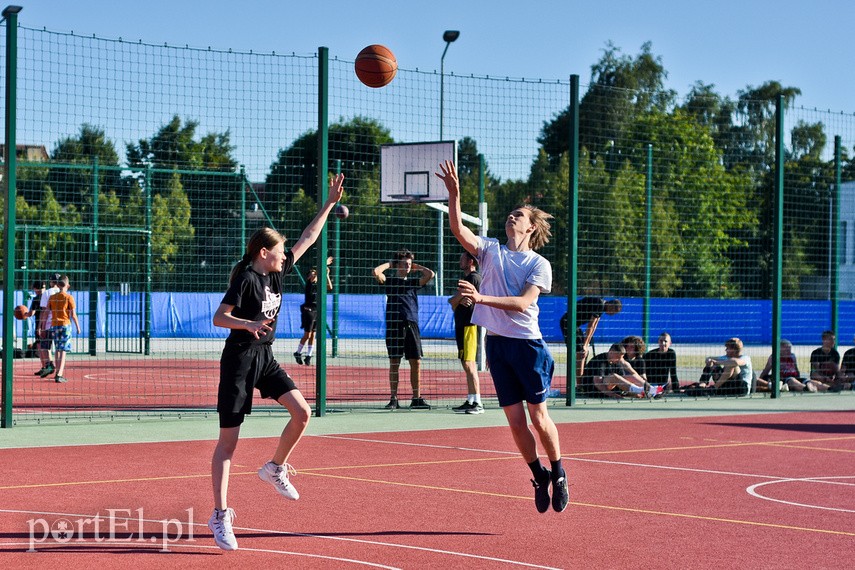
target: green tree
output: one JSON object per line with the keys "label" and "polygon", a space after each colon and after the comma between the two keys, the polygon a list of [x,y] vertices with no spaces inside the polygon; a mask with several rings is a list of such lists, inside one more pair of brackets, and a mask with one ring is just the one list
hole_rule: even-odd
{"label": "green tree", "polygon": [[[620,48],[609,42],[600,60],[592,66],[590,84],[580,103],[579,117],[580,125],[580,147],[588,148],[592,161],[609,147],[622,149],[627,128],[635,114],[654,110],[665,111],[674,104],[676,92],[664,88],[667,73],[660,57],[652,54],[652,45],[649,41],[642,45],[640,53],[635,57],[622,54]],[[551,121],[546,123],[538,140],[553,163],[558,160],[561,154],[569,150],[569,127],[570,111],[569,107]],[[612,153],[609,168],[619,169],[621,159]]]}
{"label": "green tree", "polygon": [[[242,217],[242,192],[247,190],[237,170],[237,162],[232,155],[234,148],[230,143],[230,133],[209,133],[197,139],[198,121],[188,120],[184,124],[177,115],[149,139],[142,139],[135,144],[127,144],[128,165],[141,170],[150,176],[149,184],[153,195],[169,196],[176,171],[180,174],[180,183],[190,203],[190,225],[196,230],[192,247],[187,246],[181,254],[184,263],[193,268],[206,267],[208,272],[191,271],[186,277],[186,282],[198,290],[213,287],[206,276],[209,271],[228,268],[240,255],[240,225]],[[220,248],[211,247],[214,243],[224,245]]]}
{"label": "green tree", "polygon": [[[680,109],[670,114],[654,112],[639,116],[633,125],[631,141],[647,141],[653,146],[653,185],[657,199],[672,204],[677,223],[671,235],[660,233],[657,238],[659,245],[671,241],[680,248],[675,252],[681,260],[681,273],[675,276],[683,284],[680,294],[690,296],[719,297],[738,297],[741,293],[740,281],[733,276],[741,274],[751,262],[742,250],[747,244],[743,232],[750,231],[757,226],[756,212],[748,205],[750,181],[746,176],[727,172],[720,161],[720,154],[707,130]],[[637,170],[641,169],[646,157],[646,146],[639,142],[630,151]],[[665,261],[657,255],[657,265]],[[670,206],[662,211],[669,216]]]}
{"label": "green tree", "polygon": [[[91,222],[94,191],[93,168],[80,169],[79,165],[93,165],[97,162],[99,168],[98,186],[101,191],[114,192],[121,196],[125,195],[126,185],[118,168],[119,158],[112,141],[108,139],[103,128],[87,124],[83,124],[78,135],[74,137],[67,137],[59,141],[51,153],[52,164],[47,177],[47,184],[53,189],[56,199],[63,204],[74,204],[83,215],[87,222]],[[71,169],[67,165],[75,165]]]}
{"label": "green tree", "polygon": [[157,194],[153,197],[152,210],[152,233],[151,238],[154,279],[154,287],[161,290],[176,290],[176,277],[182,276],[195,270],[187,264],[183,253],[190,249],[195,233],[191,220],[191,208],[189,200],[182,186],[180,176],[174,172],[167,191],[162,194]]}
{"label": "green tree", "polygon": [[[341,170],[350,182],[368,174],[379,173],[380,155],[380,145],[394,142],[389,131],[376,120],[363,117],[356,117],[346,122],[342,120],[329,126],[329,158],[331,167],[337,160],[341,160]],[[280,151],[266,178],[265,185],[265,194],[277,196],[283,204],[290,203],[300,190],[309,197],[315,199],[317,195],[317,159],[318,137],[316,130],[306,132],[285,149]]]}

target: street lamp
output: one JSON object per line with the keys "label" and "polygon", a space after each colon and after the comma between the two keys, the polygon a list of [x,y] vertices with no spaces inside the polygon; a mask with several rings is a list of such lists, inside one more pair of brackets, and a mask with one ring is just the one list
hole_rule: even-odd
{"label": "street lamp", "polygon": [[[437,210],[437,227],[438,259],[436,281],[436,295],[440,297],[443,293],[443,286],[444,272],[443,268],[444,260],[444,237],[443,230],[444,220],[442,210]],[[443,34],[443,41],[447,42],[441,57],[441,75],[440,98],[440,111],[439,140],[443,141],[444,101],[444,59],[450,44],[458,39],[460,32],[456,30],[446,30]]]}
{"label": "street lamp", "polygon": [[460,34],[460,32],[456,30],[446,30],[443,35],[443,41],[447,42],[441,57],[441,82],[440,105],[440,141],[443,137],[444,102],[444,59],[450,44],[457,40]]}

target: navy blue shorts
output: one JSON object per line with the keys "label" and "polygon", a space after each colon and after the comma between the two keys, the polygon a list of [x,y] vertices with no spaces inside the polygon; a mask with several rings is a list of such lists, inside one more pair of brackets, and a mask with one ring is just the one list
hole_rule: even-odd
{"label": "navy blue shorts", "polygon": [[238,427],[246,414],[251,414],[253,393],[254,389],[258,389],[262,397],[277,400],[284,394],[297,388],[294,382],[273,357],[271,345],[266,344],[246,346],[227,343],[223,351],[220,363],[220,380],[219,384],[217,410],[220,416],[220,427]]}
{"label": "navy blue shorts", "polygon": [[499,405],[503,407],[513,405],[523,401],[533,404],[546,402],[554,371],[554,361],[543,339],[517,339],[499,336],[488,335],[486,339],[486,355],[498,398]]}

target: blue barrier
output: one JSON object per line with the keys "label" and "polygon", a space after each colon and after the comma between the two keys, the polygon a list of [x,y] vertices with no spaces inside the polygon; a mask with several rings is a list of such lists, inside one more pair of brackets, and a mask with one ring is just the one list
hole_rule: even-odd
{"label": "blue barrier", "polygon": [[[668,331],[677,344],[718,343],[736,335],[749,345],[771,344],[771,300],[650,299],[650,333],[653,341],[661,331]],[[151,338],[225,338],[229,331],[212,326],[212,317],[222,298],[222,293],[152,293]],[[385,328],[384,318],[385,296],[379,295],[339,295],[339,338],[383,339]],[[783,301],[782,336],[799,345],[819,345],[822,331],[830,327],[830,301]],[[597,345],[616,341],[628,335],[641,333],[643,300],[639,298],[622,299],[624,308],[620,314],[602,318],[594,340]],[[453,338],[453,320],[448,298],[424,295],[419,297],[422,338]],[[549,342],[562,342],[559,320],[566,311],[566,298],[547,296],[539,299],[541,331]],[[301,337],[299,306],[303,300],[303,294],[285,294],[276,333],[280,338]],[[839,342],[847,346],[855,331],[855,301],[846,300],[839,304]],[[89,312],[88,292],[73,291],[84,336],[88,328],[85,317]],[[100,291],[96,329],[98,337],[104,337],[106,296]],[[110,333],[115,336],[136,336],[140,331],[128,322],[119,329],[119,322],[110,322]],[[138,306],[142,294],[132,293],[121,298],[126,306]],[[22,335],[21,322],[16,322],[17,335]],[[23,299],[21,292],[16,292],[16,300]]]}

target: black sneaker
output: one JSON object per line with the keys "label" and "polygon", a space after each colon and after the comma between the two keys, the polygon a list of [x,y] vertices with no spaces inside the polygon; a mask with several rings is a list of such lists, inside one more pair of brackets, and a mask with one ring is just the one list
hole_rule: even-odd
{"label": "black sneaker", "polygon": [[52,365],[51,367],[47,368],[43,368],[42,370],[38,372],[38,377],[39,375],[42,379],[48,376],[53,373],[54,373],[55,369]]}
{"label": "black sneaker", "polygon": [[453,413],[463,414],[467,413],[475,404],[467,401],[461,405],[452,409]]}
{"label": "black sneaker", "polygon": [[55,376],[55,382],[58,383],[65,383],[68,381],[64,376],[60,376],[59,375]]}
{"label": "black sneaker", "polygon": [[417,410],[430,410],[431,406],[422,398],[413,398],[411,402],[410,409]]}
{"label": "black sneaker", "polygon": [[400,406],[398,402],[398,398],[392,397],[389,402],[385,407],[384,405],[384,409],[389,410],[400,409]]}
{"label": "black sneaker", "polygon": [[306,355],[303,360],[303,364],[307,366],[310,366],[312,357],[311,355]]}
{"label": "black sneaker", "polygon": [[484,413],[484,409],[481,403],[473,403],[471,407],[465,413],[469,415],[483,414]]}
{"label": "black sneaker", "polygon": [[544,478],[540,483],[535,479],[531,480],[535,490],[535,502],[538,513],[545,513],[548,509],[550,504],[549,487],[551,477],[551,473],[549,470],[545,470]]}
{"label": "black sneaker", "polygon": [[36,376],[42,376],[42,373],[49,369],[46,367],[42,367],[37,371],[33,373]]}
{"label": "black sneaker", "polygon": [[566,472],[556,480],[552,480],[553,493],[552,502],[553,511],[560,512],[566,509],[569,502],[569,492]]}
{"label": "black sneaker", "polygon": [[293,355],[297,364],[302,365],[303,363],[302,357],[301,353],[297,352],[296,351]]}

